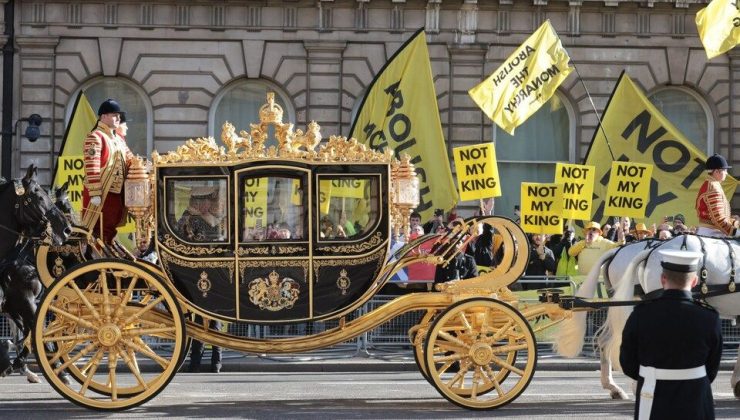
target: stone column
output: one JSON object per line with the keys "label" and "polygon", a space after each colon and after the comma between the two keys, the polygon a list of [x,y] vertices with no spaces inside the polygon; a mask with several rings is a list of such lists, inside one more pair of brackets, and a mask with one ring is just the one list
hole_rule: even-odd
{"label": "stone column", "polygon": [[347,44],[347,42],[323,41],[304,41],[304,47],[307,52],[307,102],[306,123],[314,120],[320,124],[323,136],[339,135],[342,122],[341,104],[342,84],[342,56]]}
{"label": "stone column", "polygon": [[58,145],[55,140],[56,134],[54,129],[55,113],[54,105],[55,67],[55,54],[56,48],[59,43],[59,37],[49,36],[17,36],[16,41],[18,48],[18,66],[20,70],[15,88],[18,93],[15,101],[18,105],[18,113],[16,118],[24,118],[34,113],[42,116],[41,137],[33,144],[21,136],[25,129],[25,123],[18,124],[17,133],[13,141],[13,160],[14,176],[18,175],[32,163],[39,167],[39,179],[42,184],[49,185],[51,181],[51,171],[55,162]]}
{"label": "stone column", "polygon": [[[715,141],[717,151],[726,155],[729,165],[736,167],[740,164],[740,154],[734,151],[734,146],[738,143],[736,139],[740,137],[740,49],[736,48],[726,52],[729,59],[729,114],[727,132],[727,138],[722,137],[720,130],[715,130],[718,134],[718,141]],[[740,191],[736,190],[735,194],[731,201],[732,213],[735,214],[739,212],[740,204]]]}

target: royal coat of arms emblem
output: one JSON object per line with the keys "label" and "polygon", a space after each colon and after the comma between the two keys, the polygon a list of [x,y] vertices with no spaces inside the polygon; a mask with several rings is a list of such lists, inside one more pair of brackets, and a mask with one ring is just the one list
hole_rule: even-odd
{"label": "royal coat of arms emblem", "polygon": [[270,311],[278,311],[292,308],[300,294],[300,287],[297,281],[290,278],[286,277],[281,280],[279,274],[274,270],[269,274],[267,279],[263,278],[256,278],[249,283],[249,293],[250,301],[261,309],[266,309]]}

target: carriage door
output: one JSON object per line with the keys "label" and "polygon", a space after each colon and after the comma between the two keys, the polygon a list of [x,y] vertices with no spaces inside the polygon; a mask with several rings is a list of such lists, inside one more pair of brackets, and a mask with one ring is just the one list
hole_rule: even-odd
{"label": "carriage door", "polygon": [[262,322],[287,322],[308,319],[311,313],[311,292],[309,246],[310,242],[308,192],[309,173],[307,169],[273,165],[237,171],[235,187],[236,211],[235,231],[239,237],[237,253],[238,269],[238,318],[245,321]]}

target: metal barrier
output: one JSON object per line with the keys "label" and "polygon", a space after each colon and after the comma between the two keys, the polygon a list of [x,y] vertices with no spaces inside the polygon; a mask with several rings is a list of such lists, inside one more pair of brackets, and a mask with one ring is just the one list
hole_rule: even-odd
{"label": "metal barrier", "polygon": [[[373,357],[412,357],[411,346],[408,336],[408,329],[417,324],[425,311],[413,311],[401,315],[374,329],[350,341],[336,345],[328,349],[300,355],[288,356],[261,356],[281,360],[288,360],[312,358],[336,358],[353,357],[361,354]],[[259,339],[280,338],[305,335],[320,332],[338,325],[337,320],[285,325],[260,325],[241,322],[229,323],[225,328],[228,333],[239,336]],[[513,291],[519,295],[522,302],[533,302],[537,300],[536,288],[562,287],[567,295],[576,290],[575,282],[567,277],[530,276],[521,278],[515,285],[538,284],[530,290]],[[605,308],[597,311],[590,311],[587,316],[587,327],[583,351],[586,356],[598,357],[595,342],[595,333],[605,322],[607,312]],[[736,357],[738,345],[740,345],[740,327],[729,320],[722,320],[722,331],[725,347],[724,356],[728,358]],[[390,295],[376,295],[362,307],[346,317],[348,321],[374,310],[396,298]],[[552,344],[558,332],[559,324],[537,334],[536,338],[539,346],[546,349]],[[0,316],[0,339],[10,339],[12,332],[9,319]]]}

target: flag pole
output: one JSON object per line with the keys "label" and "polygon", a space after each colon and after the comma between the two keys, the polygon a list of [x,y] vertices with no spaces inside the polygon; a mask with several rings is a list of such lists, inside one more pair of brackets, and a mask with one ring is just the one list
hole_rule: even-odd
{"label": "flag pole", "polygon": [[595,106],[595,104],[586,86],[584,81],[579,72],[575,63],[572,63],[578,77],[588,97],[598,121],[599,125],[599,128],[604,136],[606,144],[613,161],[616,161],[613,151],[612,151],[608,137],[603,127],[602,120]]}

